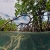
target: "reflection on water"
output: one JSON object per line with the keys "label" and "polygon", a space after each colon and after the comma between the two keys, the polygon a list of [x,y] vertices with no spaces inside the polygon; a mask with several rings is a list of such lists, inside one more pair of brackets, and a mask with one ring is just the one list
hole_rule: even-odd
{"label": "reflection on water", "polygon": [[49,35],[50,32],[44,32],[46,33],[42,32],[44,33],[38,32],[39,33],[34,33],[28,32],[30,33],[24,32],[26,33],[20,32],[0,32],[0,50],[50,50],[50,33]]}

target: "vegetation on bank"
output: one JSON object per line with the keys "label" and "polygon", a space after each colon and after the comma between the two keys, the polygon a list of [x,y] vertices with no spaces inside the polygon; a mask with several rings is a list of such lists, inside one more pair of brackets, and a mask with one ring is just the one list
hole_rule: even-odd
{"label": "vegetation on bank", "polygon": [[[11,21],[6,24],[5,24],[9,19],[7,20],[0,18],[0,31],[16,31],[17,30],[16,24],[14,22],[11,23]],[[5,24],[5,25],[4,24]],[[4,26],[4,27],[3,26]]]}

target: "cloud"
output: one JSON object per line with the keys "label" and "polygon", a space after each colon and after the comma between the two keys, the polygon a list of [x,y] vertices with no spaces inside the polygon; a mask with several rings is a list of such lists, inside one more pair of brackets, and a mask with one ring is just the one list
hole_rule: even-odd
{"label": "cloud", "polygon": [[23,17],[25,18],[21,17],[18,19],[13,21],[17,24],[24,23],[28,23],[29,22],[29,18],[27,17]]}
{"label": "cloud", "polygon": [[[2,12],[9,15],[10,16],[15,16],[14,12],[15,14],[15,9],[14,4],[15,6],[15,1],[11,2],[3,2],[4,1],[6,0],[0,0],[0,12]],[[1,1],[2,1],[2,2],[1,2]]]}
{"label": "cloud", "polygon": [[[29,17],[23,16],[21,17],[20,17],[13,21],[17,24],[24,23],[28,23],[29,21]],[[10,16],[1,12],[0,11],[0,15],[2,19],[6,19],[7,20],[8,18],[12,19],[17,17],[13,16]]]}
{"label": "cloud", "polygon": [[0,2],[14,2],[14,0],[0,0]]}
{"label": "cloud", "polygon": [[2,19],[6,19],[7,20],[10,16],[1,12],[0,11],[0,15]]}
{"label": "cloud", "polygon": [[[9,19],[7,18],[13,19],[15,16],[14,12],[15,14],[15,7],[14,7],[16,0],[0,0],[0,12],[3,12],[1,13],[0,14],[0,15],[2,18]],[[29,18],[28,17],[24,18],[26,17],[21,17],[18,19],[13,21],[16,21],[14,22],[18,24],[19,23],[28,23],[29,22]]]}
{"label": "cloud", "polygon": [[14,16],[10,16],[7,14],[5,14],[1,12],[0,11],[0,15],[2,19],[6,19],[6,20],[10,18],[11,20],[16,17]]}

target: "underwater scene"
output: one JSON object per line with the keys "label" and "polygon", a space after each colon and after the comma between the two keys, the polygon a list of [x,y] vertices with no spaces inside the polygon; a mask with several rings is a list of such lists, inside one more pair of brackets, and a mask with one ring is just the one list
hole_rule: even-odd
{"label": "underwater scene", "polygon": [[4,32],[0,31],[0,50],[50,50],[50,32]]}

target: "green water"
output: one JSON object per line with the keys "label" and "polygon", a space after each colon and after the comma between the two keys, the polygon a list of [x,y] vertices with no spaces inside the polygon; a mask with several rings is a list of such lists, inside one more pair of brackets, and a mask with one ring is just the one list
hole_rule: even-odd
{"label": "green water", "polygon": [[50,32],[1,32],[0,30],[0,50],[50,50]]}

